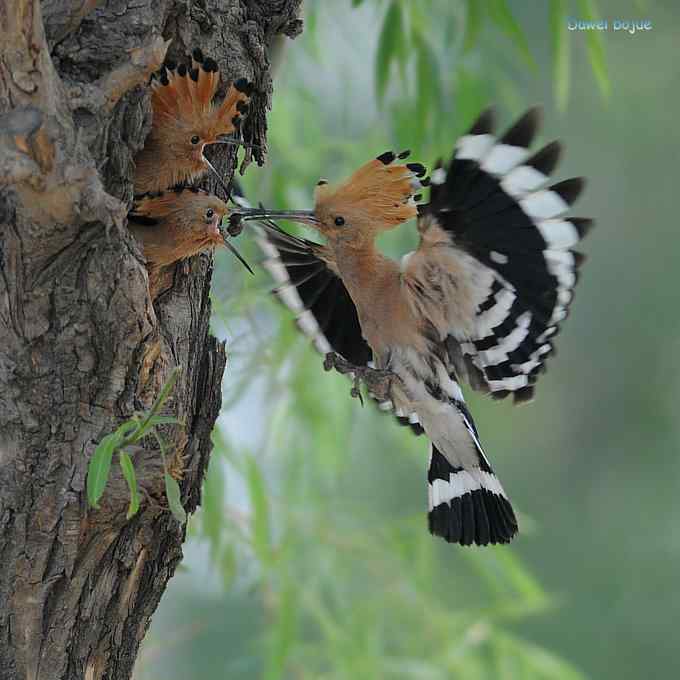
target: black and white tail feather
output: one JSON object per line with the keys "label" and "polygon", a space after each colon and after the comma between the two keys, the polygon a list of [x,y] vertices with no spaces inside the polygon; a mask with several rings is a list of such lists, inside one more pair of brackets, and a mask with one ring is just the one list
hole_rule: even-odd
{"label": "black and white tail feather", "polygon": [[454,465],[431,443],[428,470],[428,523],[430,532],[452,543],[486,545],[510,542],[517,531],[517,522],[511,505],[502,487],[484,457],[480,466],[467,469]]}

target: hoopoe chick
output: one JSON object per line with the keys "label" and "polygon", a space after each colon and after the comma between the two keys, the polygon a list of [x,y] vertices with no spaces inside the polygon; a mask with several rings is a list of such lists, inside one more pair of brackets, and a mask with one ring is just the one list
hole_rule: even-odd
{"label": "hoopoe chick", "polygon": [[218,104],[213,102],[220,80],[217,63],[209,58],[205,58],[199,49],[193,51],[191,66],[166,61],[159,74],[152,79],[152,96],[153,124],[144,148],[137,154],[134,184],[135,195],[162,190],[175,185],[196,180],[210,170],[219,175],[204,155],[206,145],[221,143],[237,143],[239,141],[225,137],[239,130],[248,109],[253,85],[245,79],[236,80],[229,88],[223,101]]}
{"label": "hoopoe chick", "polygon": [[492,112],[486,111],[459,141],[447,168],[439,167],[432,173],[430,203],[418,206],[419,248],[396,263],[377,251],[375,235],[415,215],[409,169],[421,176],[421,165],[394,166],[392,153],[367,164],[335,189],[320,182],[313,211],[275,212],[243,209],[233,220],[288,218],[312,225],[326,238],[325,246],[288,235],[266,222],[260,244],[268,258],[265,264],[280,284],[278,295],[295,312],[299,324],[321,352],[343,355],[332,362],[344,372],[389,371],[394,377],[378,406],[431,440],[428,479],[429,530],[449,542],[482,545],[509,542],[517,532],[517,520],[507,496],[487,458],[459,384],[459,378],[499,399],[512,394],[515,402],[528,401],[570,304],[582,256],[572,250],[591,226],[590,220],[564,216],[583,188],[582,179],[570,179],[547,187],[561,151],[556,141],[533,154],[528,150],[540,123],[539,111],[533,108],[502,136],[495,135]]}
{"label": "hoopoe chick", "polygon": [[193,187],[178,187],[140,197],[128,217],[129,228],[140,242],[146,259],[149,276],[149,285],[152,297],[156,297],[165,279],[164,274],[169,272],[169,267],[178,261],[217,246],[225,246],[252,272],[249,266],[230,242],[222,226],[224,221],[229,215],[229,208],[221,199]]}

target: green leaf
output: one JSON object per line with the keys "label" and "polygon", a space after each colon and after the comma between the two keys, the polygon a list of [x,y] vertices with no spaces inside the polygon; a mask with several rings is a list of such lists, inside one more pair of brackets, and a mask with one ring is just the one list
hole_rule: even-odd
{"label": "green leaf", "polygon": [[251,537],[254,551],[264,566],[269,564],[271,555],[268,498],[264,481],[255,456],[249,456],[247,467],[247,480],[252,512],[252,533]]}
{"label": "green leaf", "polygon": [[181,502],[181,494],[178,482],[167,472],[165,472],[164,477],[166,494],[170,510],[176,519],[183,524],[186,522],[187,516]]}
{"label": "green leaf", "polygon": [[263,676],[264,680],[275,680],[286,676],[286,663],[291,651],[295,644],[296,639],[297,615],[297,604],[299,596],[292,584],[287,584],[282,587],[276,612],[276,618],[269,642],[269,650],[265,672]]}
{"label": "green leaf", "polygon": [[[607,98],[610,93],[610,82],[607,70],[602,32],[595,30],[590,30],[585,32],[586,45],[592,70],[598,84],[598,86],[603,97]],[[596,8],[594,0],[579,0],[578,5],[583,18],[590,21],[597,21],[600,15]]]}
{"label": "green leaf", "polygon": [[401,42],[403,38],[403,23],[400,3],[393,0],[386,14],[378,41],[376,60],[376,91],[378,102],[383,101],[392,61],[399,56]]}
{"label": "green leaf", "polygon": [[352,6],[353,8],[358,7],[365,1],[363,0],[352,0]]}
{"label": "green leaf", "polygon": [[223,587],[226,591],[230,590],[237,575],[238,567],[238,562],[236,550],[233,544],[225,545],[221,552],[221,556],[215,561],[219,569]]}
{"label": "green leaf", "polygon": [[180,367],[174,367],[170,373],[165,383],[161,389],[149,412],[145,415],[144,419],[135,433],[133,439],[137,441],[147,435],[150,430],[155,424],[151,421],[155,418],[163,418],[160,416],[156,416],[169,396],[172,389],[179,375],[180,371]]}
{"label": "green leaf", "polygon": [[168,472],[167,467],[167,463],[165,453],[165,447],[164,442],[159,432],[155,428],[152,432],[157,442],[161,456],[164,470],[166,473]]}
{"label": "green leaf", "polygon": [[488,104],[490,96],[490,86],[488,81],[480,78],[473,72],[462,66],[458,69],[455,88],[456,94],[456,120],[458,127],[454,130],[442,129],[439,143],[441,147],[447,148],[453,135],[463,133],[479,114],[483,107]]}
{"label": "green leaf", "polygon": [[225,483],[222,469],[223,465],[222,459],[213,451],[204,482],[203,488],[201,513],[203,534],[209,539],[211,555],[216,556],[221,546],[222,531],[224,523]]}
{"label": "green leaf", "polygon": [[130,492],[130,501],[127,513],[127,520],[132,517],[139,511],[139,497],[135,469],[129,454],[125,451],[119,451],[119,463],[124,477],[128,485]]}
{"label": "green leaf", "polygon": [[88,464],[87,485],[87,492],[88,502],[91,507],[99,508],[98,502],[104,491],[109,477],[112,458],[116,448],[121,443],[121,438],[117,430],[116,432],[106,435],[97,446]]}
{"label": "green leaf", "polygon": [[560,111],[566,111],[570,84],[570,37],[565,28],[567,21],[568,5],[566,0],[551,0],[550,4],[549,21],[552,43],[554,88],[557,107]]}
{"label": "green leaf", "polygon": [[117,429],[114,434],[119,437],[121,442],[134,430],[138,427],[139,423],[137,419],[133,417],[133,419],[130,419],[121,424]]}
{"label": "green leaf", "polygon": [[164,416],[154,415],[149,418],[149,422],[152,426],[156,425],[173,424],[180,424],[181,422],[178,418],[171,416]]}
{"label": "green leaf", "polygon": [[415,43],[417,58],[416,64],[417,80],[418,106],[426,108],[433,107],[442,99],[442,89],[440,78],[439,65],[437,61],[437,57],[427,41],[421,35],[417,35]]}
{"label": "green leaf", "polygon": [[180,367],[174,367],[168,377],[152,407],[151,412],[156,413],[168,398],[173,387],[180,373]]}
{"label": "green leaf", "polygon": [[[514,658],[523,660],[526,665],[526,671],[532,677],[553,678],[557,680],[587,680],[581,671],[562,659],[540,646],[504,632],[497,632],[496,639],[505,647],[506,653]],[[525,673],[522,677],[526,677]]]}
{"label": "green leaf", "polygon": [[466,25],[463,46],[463,51],[468,52],[474,47],[478,39],[481,30],[482,22],[482,3],[478,0],[467,0],[467,6]]}
{"label": "green leaf", "polygon": [[508,36],[515,45],[523,57],[527,64],[532,70],[536,70],[536,64],[529,48],[527,39],[521,27],[513,16],[508,4],[506,0],[487,0],[488,9],[491,20],[497,25],[500,30]]}

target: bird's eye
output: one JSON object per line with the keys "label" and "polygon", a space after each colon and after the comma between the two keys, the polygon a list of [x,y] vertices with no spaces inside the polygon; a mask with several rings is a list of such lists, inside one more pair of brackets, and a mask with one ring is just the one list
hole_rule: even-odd
{"label": "bird's eye", "polygon": [[214,210],[211,208],[209,208],[206,212],[206,218],[207,220],[211,220],[213,218],[214,214]]}
{"label": "bird's eye", "polygon": [[200,139],[198,135],[195,135],[191,137],[191,141],[192,145],[196,145],[199,143]]}
{"label": "bird's eye", "polygon": [[344,217],[340,216],[337,216],[335,219],[335,225],[338,226],[342,226],[345,224],[345,220]]}

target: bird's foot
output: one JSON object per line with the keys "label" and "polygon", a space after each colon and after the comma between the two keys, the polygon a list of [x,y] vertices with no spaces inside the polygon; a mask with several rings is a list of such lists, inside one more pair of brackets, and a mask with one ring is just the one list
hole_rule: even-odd
{"label": "bird's foot", "polygon": [[392,383],[396,376],[392,371],[373,368],[366,366],[357,366],[352,364],[335,352],[331,352],[325,355],[324,366],[325,371],[335,370],[341,374],[350,376],[353,384],[350,393],[352,397],[358,398],[363,406],[363,399],[360,388],[362,382],[370,393],[379,401],[386,401],[390,399]]}

